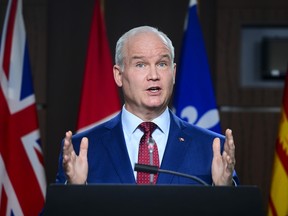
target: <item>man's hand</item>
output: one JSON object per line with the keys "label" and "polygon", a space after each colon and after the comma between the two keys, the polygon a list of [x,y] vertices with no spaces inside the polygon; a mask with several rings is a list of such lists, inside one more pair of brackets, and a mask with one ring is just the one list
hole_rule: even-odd
{"label": "man's hand", "polygon": [[88,162],[87,158],[88,146],[88,140],[86,137],[82,138],[80,146],[80,151],[78,157],[76,154],[73,147],[72,140],[72,132],[68,131],[65,136],[63,148],[63,167],[67,178],[68,184],[85,184],[87,179],[88,173]]}
{"label": "man's hand", "polygon": [[232,130],[228,129],[225,131],[226,139],[224,145],[224,150],[221,156],[220,140],[219,138],[215,138],[213,142],[213,151],[212,172],[212,178],[215,185],[228,185],[226,186],[232,185],[233,181],[232,180],[234,169],[236,163],[235,154],[235,147],[233,138],[232,134]]}

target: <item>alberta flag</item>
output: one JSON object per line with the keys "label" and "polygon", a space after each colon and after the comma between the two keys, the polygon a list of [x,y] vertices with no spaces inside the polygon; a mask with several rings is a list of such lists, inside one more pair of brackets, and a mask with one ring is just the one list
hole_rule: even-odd
{"label": "alberta flag", "polygon": [[221,133],[219,113],[217,108],[211,79],[209,66],[203,37],[197,13],[197,7],[196,0],[190,0],[189,10],[186,19],[182,48],[176,82],[173,104],[176,115],[192,124],[215,131],[216,132]]}
{"label": "alberta flag", "polygon": [[0,216],[9,215],[15,215],[19,216],[24,215],[34,216],[39,215],[44,205],[46,186],[43,155],[40,142],[40,134],[38,126],[37,113],[30,69],[26,35],[22,13],[22,0],[10,0],[7,4],[5,18],[1,32],[0,45]]}

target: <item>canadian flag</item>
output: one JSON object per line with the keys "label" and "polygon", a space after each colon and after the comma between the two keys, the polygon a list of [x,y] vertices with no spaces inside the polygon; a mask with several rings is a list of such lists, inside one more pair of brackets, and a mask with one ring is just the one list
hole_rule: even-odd
{"label": "canadian flag", "polygon": [[38,215],[43,209],[46,190],[46,183],[43,156],[40,139],[40,134],[38,126],[37,114],[33,89],[26,35],[22,13],[22,0],[9,0],[7,5],[5,19],[3,25],[2,33],[0,39],[0,216],[9,215],[15,215],[19,216],[24,215],[34,216]]}
{"label": "canadian flag", "polygon": [[106,34],[106,30],[103,16],[101,10],[99,1],[96,0],[95,3],[91,27],[85,68],[80,106],[77,127],[77,131],[79,132],[99,124],[115,115],[120,111],[121,103],[117,87],[114,81],[113,74],[113,67],[109,44]]}

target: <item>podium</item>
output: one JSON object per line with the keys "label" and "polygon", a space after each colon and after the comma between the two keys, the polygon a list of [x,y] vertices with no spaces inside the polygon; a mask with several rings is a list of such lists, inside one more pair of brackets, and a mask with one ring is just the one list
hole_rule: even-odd
{"label": "podium", "polygon": [[218,186],[201,186],[179,185],[114,185],[105,184],[79,185],[64,185],[51,184],[47,188],[45,208],[42,215],[48,216],[67,215],[71,216],[76,215],[86,216],[95,215],[105,216],[120,215],[154,216],[171,215],[175,216],[186,215],[195,215],[204,216],[208,215],[235,216],[247,216],[251,215],[256,216],[264,216],[261,192],[257,186],[240,186],[236,187]]}

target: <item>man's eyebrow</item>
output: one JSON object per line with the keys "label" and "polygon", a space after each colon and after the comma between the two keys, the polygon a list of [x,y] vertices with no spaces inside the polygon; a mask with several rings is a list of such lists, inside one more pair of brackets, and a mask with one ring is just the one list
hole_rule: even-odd
{"label": "man's eyebrow", "polygon": [[162,58],[166,58],[170,59],[170,55],[169,54],[165,54],[160,57]]}
{"label": "man's eyebrow", "polygon": [[[131,61],[138,60],[144,60],[147,58],[145,56],[137,55],[131,57]],[[160,56],[159,55],[159,60],[165,59],[166,58],[171,59],[170,55],[168,54],[164,54]]]}
{"label": "man's eyebrow", "polygon": [[142,56],[132,56],[131,60],[132,59],[133,60],[144,59],[146,57]]}

